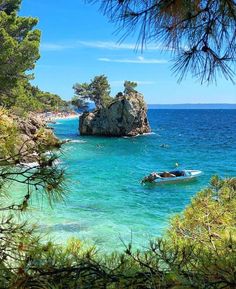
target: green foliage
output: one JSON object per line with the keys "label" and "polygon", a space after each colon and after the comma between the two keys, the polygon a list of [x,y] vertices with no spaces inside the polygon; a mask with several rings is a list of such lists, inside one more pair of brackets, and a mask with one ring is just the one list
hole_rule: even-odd
{"label": "green foliage", "polygon": [[88,110],[89,106],[89,103],[84,100],[80,98],[77,97],[79,96],[74,96],[71,101],[71,104],[77,108],[84,111]]}
{"label": "green foliage", "polygon": [[14,12],[14,11],[18,11],[20,7],[21,1],[23,0],[1,0],[0,3],[0,11],[5,11],[5,13],[10,14]]}
{"label": "green foliage", "polygon": [[31,96],[31,98],[34,102],[36,106],[37,104],[38,109],[35,108],[34,110],[32,107],[32,111],[38,110],[43,111],[63,110],[67,109],[68,104],[67,103],[67,102],[61,99],[59,95],[53,94],[49,92],[44,92],[37,87],[28,85],[28,87],[26,87],[26,90],[30,92]]}
{"label": "green foliage", "polygon": [[158,1],[154,0],[144,1],[133,0],[121,1],[114,0],[100,1],[88,0],[88,2],[96,3],[100,3],[101,11],[108,16],[111,21],[119,26],[118,30],[125,31],[123,38],[137,31],[138,41],[142,48],[151,43],[164,51],[171,51],[174,56],[175,63],[173,67],[173,71],[178,74],[181,80],[188,73],[190,73],[202,82],[209,82],[222,75],[227,79],[231,79],[234,83],[236,49],[236,26],[235,21],[236,17],[235,0],[194,0]]}
{"label": "green foliage", "polygon": [[[165,237],[152,242],[147,250],[142,252],[134,251],[131,244],[127,246],[124,253],[113,253],[107,256],[97,253],[96,248],[86,248],[79,241],[73,240],[65,247],[41,241],[31,224],[21,223],[17,217],[28,209],[33,195],[46,196],[50,203],[63,199],[65,191],[64,182],[64,170],[55,164],[57,157],[53,152],[45,154],[47,150],[59,145],[51,133],[43,128],[23,140],[18,125],[5,109],[0,108],[0,210],[1,214],[0,229],[0,287],[24,289],[33,288],[55,288],[60,289],[81,288],[134,289],[173,288],[236,288],[236,178],[222,180],[217,177],[213,178],[210,186],[199,193],[182,213],[174,218]],[[191,68],[203,78],[209,80],[214,74],[216,63],[226,76],[231,72],[225,64],[225,55],[218,59],[223,47],[219,43],[228,35],[224,48],[229,61],[234,55],[236,49],[232,52],[235,42],[228,33],[235,30],[235,10],[232,1],[207,1],[159,1],[150,6],[151,2],[139,1],[138,5],[130,6],[134,1],[106,1],[104,8],[113,3],[111,13],[118,4],[117,16],[121,11],[122,19],[128,19],[133,26],[141,16],[146,20],[156,11],[156,16],[150,19],[149,26],[155,24],[155,29],[160,28],[160,34],[152,34],[157,38],[164,35],[179,53],[183,38],[189,42],[189,49],[177,63],[186,71],[191,63],[192,57],[198,57]],[[42,111],[56,109],[65,105],[58,96],[43,92],[36,87],[31,86],[28,81],[32,77],[27,72],[34,68],[35,61],[39,58],[38,50],[40,34],[38,30],[32,30],[38,21],[34,18],[17,16],[21,0],[0,0],[0,104],[10,108],[20,114],[24,114],[26,110]],[[77,98],[72,102],[89,100],[95,102],[96,107],[106,107],[111,101],[109,84],[105,75],[94,77],[90,84],[83,83],[74,86]],[[15,184],[25,188],[22,197],[5,206],[7,188]],[[128,94],[136,88],[136,83],[126,80],[124,93]],[[35,162],[34,167],[21,163],[26,159],[30,159],[33,154]],[[214,37],[221,26],[228,29],[220,33],[220,37]],[[139,14],[136,8],[145,8]],[[168,30],[163,33],[163,27]],[[206,13],[206,20],[202,19]],[[231,46],[227,48],[229,41]],[[203,73],[200,67],[204,67]]]}
{"label": "green foliage", "polygon": [[73,105],[79,109],[85,110],[88,108],[88,104],[87,100],[90,100],[90,96],[91,94],[89,84],[85,83],[80,83],[82,84],[76,83],[73,87],[73,88],[75,91],[75,96],[73,97],[71,102],[72,104]]}
{"label": "green foliage", "polygon": [[21,1],[16,0],[8,1],[2,0],[0,7],[0,64],[1,68],[0,73],[0,105],[8,107],[12,105],[17,95],[14,91],[14,88],[18,86],[19,81],[31,79],[32,75],[28,74],[28,71],[33,69],[36,61],[39,57],[40,30],[32,30],[37,23],[37,19],[29,17],[21,17],[17,15],[17,10]]}
{"label": "green foliage", "polygon": [[[14,114],[21,116],[25,116],[28,112],[33,111],[40,111],[42,107],[42,105],[37,99],[32,96],[31,92],[28,88],[29,85],[24,81],[19,81],[18,84],[12,91],[14,95],[17,95],[15,99],[14,98],[14,103],[12,102],[10,107]],[[7,101],[8,103],[8,98]]]}
{"label": "green foliage", "polygon": [[[101,75],[99,76],[95,76],[93,80],[92,79],[90,83],[78,83],[73,86],[73,88],[75,91],[75,95],[72,99],[71,103],[75,106],[80,109],[85,110],[87,109],[89,104],[88,101],[91,101],[95,103],[96,108],[108,107],[112,102],[115,99],[110,96],[110,84],[109,84],[106,76],[105,75]],[[124,94],[128,96],[129,94],[133,92],[138,92],[134,89],[138,86],[136,82],[129,81],[125,81],[124,84]],[[116,97],[124,96],[122,92],[118,93]]]}
{"label": "green foliage", "polygon": [[[26,139],[23,139],[18,124],[12,116],[6,110],[0,109],[0,193],[1,199],[0,212],[1,216],[0,227],[0,288],[33,288],[24,286],[31,278],[28,272],[31,270],[31,265],[35,268],[37,260],[33,259],[43,246],[39,242],[39,238],[34,231],[32,225],[19,221],[17,212],[22,213],[26,211],[33,195],[43,196],[47,196],[50,202],[62,199],[65,193],[63,185],[64,177],[64,173],[62,169],[55,165],[56,156],[52,152],[49,154],[44,153],[50,149],[50,133],[42,129],[37,132],[31,137],[28,135]],[[8,204],[10,195],[9,189],[12,185],[20,185],[23,189],[23,195],[12,203]],[[22,163],[25,159],[29,159],[34,155],[35,164],[32,166]]]}
{"label": "green foliage", "polygon": [[[7,111],[2,109],[0,116],[0,150],[0,193],[1,198],[0,247],[0,283],[3,288],[68,288],[106,288],[110,289],[119,288],[142,289],[159,288],[230,288],[235,288],[236,280],[236,178],[222,180],[217,177],[213,177],[210,186],[197,194],[192,200],[190,205],[180,214],[173,218],[171,225],[165,236],[150,243],[149,249],[140,252],[132,249],[132,244],[128,245],[123,253],[114,253],[105,256],[98,253],[96,249],[84,246],[80,241],[72,240],[66,247],[40,241],[39,237],[30,224],[19,222],[16,212],[25,212],[28,208],[33,195],[47,196],[51,204],[61,199],[65,191],[63,186],[64,172],[55,165],[56,154],[45,154],[51,145],[56,146],[49,132],[44,129],[40,129],[34,134],[33,139],[27,139],[25,146],[17,146],[21,140],[15,121],[8,115]],[[9,205],[4,206],[6,189],[9,184],[19,184],[25,188],[22,198]],[[27,156],[31,156],[35,151],[37,163],[32,167],[19,164]],[[34,147],[26,145],[34,139]]]}
{"label": "green foliage", "polygon": [[9,117],[8,112],[0,107],[0,157],[2,158],[6,158],[15,153],[16,151],[16,147],[19,142],[19,132],[16,125],[13,120],[13,119]]}
{"label": "green foliage", "polygon": [[129,81],[125,81],[124,84],[124,94],[128,94],[127,95],[133,92],[136,92],[135,88],[137,87],[137,83],[135,82]]}
{"label": "green foliage", "polygon": [[0,84],[0,106],[12,109],[17,115],[23,115],[30,111],[45,111],[49,110],[62,109],[66,107],[66,103],[58,96],[47,92],[43,92],[38,88],[30,85],[29,82],[34,76],[28,72],[35,67],[35,63],[40,57],[39,52],[40,34],[40,30],[33,30],[38,21],[36,18],[18,16],[18,11],[21,1],[19,0],[0,0]]}
{"label": "green foliage", "polygon": [[107,78],[105,75],[101,75],[99,76],[95,76],[93,80],[91,81],[90,86],[91,95],[96,107],[100,108],[101,107],[105,107],[109,104],[111,100],[110,93],[110,86],[108,82]]}
{"label": "green foliage", "polygon": [[[148,250],[140,252],[132,250],[132,244],[128,245],[124,253],[113,253],[109,255],[100,255],[95,248],[87,247],[77,240],[73,239],[65,246],[56,245],[50,242],[41,244],[39,237],[29,225],[16,223],[12,217],[3,219],[1,223],[0,240],[7,240],[7,244],[2,242],[0,263],[1,269],[0,280],[5,288],[55,288],[60,289],[81,288],[105,288],[110,289],[121,288],[137,289],[166,288],[178,289],[183,288],[213,288],[217,289],[224,288],[235,288],[236,280],[235,268],[236,260],[236,178],[222,180],[214,176],[210,187],[205,189],[195,196],[191,203],[183,212],[172,220],[171,227],[164,238],[151,242]],[[56,182],[52,177],[52,182],[45,182],[50,171],[43,173],[44,167],[40,165],[36,172],[30,171],[28,175],[32,187],[40,181],[43,190],[50,194],[51,190],[46,187]],[[22,204],[6,208],[10,210],[25,210],[32,193],[24,196]],[[36,176],[37,182],[31,175]],[[0,172],[0,179],[4,173]]]}
{"label": "green foliage", "polygon": [[[18,82],[18,86],[11,90],[18,96],[14,100],[10,107],[14,114],[22,116],[26,115],[29,112],[34,112],[57,111],[66,110],[68,105],[67,102],[62,100],[58,95],[47,92],[43,92],[37,87],[30,85],[27,81]],[[6,102],[9,102],[8,97]]]}
{"label": "green foliage", "polygon": [[209,188],[203,190],[194,198],[189,206],[184,210],[183,214],[173,219],[168,235],[169,242],[173,247],[174,252],[178,251],[175,262],[171,266],[171,270],[177,268],[178,278],[191,285],[198,284],[198,288],[232,288],[236,283],[235,269],[236,259],[236,178],[222,180],[218,178],[214,177]]}
{"label": "green foliage", "polygon": [[107,107],[110,103],[112,101],[112,97],[110,95],[110,86],[108,82],[107,78],[104,74],[99,76],[95,76],[93,80],[92,79],[90,83],[84,83],[80,84],[78,83],[73,86],[73,88],[75,91],[75,96],[72,100],[72,104],[76,105],[78,108],[82,108],[87,106],[85,101],[90,101],[94,102],[96,107],[98,108]]}

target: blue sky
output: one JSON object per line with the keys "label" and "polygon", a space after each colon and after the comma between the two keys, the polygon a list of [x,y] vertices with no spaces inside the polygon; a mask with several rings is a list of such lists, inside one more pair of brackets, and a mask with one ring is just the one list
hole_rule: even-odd
{"label": "blue sky", "polygon": [[59,94],[63,98],[69,100],[73,95],[72,85],[77,82],[87,82],[97,75],[106,74],[111,84],[113,95],[123,90],[123,80],[130,80],[138,82],[138,90],[144,94],[146,101],[150,104],[199,103],[236,103],[236,86],[223,79],[218,79],[217,85],[202,85],[190,77],[178,84],[177,79],[171,72],[171,59],[170,52],[161,52],[161,43],[156,46],[152,45],[142,53],[134,49],[136,42],[136,35],[131,35],[119,45],[120,36],[115,33],[116,27],[104,16],[98,11],[98,7],[89,5],[81,0],[23,0],[22,4],[21,15],[39,17],[38,28],[42,31],[41,52],[41,58],[36,65],[34,83],[44,90]]}

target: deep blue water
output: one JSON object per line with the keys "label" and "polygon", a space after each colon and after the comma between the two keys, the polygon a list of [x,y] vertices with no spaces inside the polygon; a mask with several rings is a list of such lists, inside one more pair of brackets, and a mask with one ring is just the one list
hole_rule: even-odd
{"label": "deep blue water", "polygon": [[[65,242],[68,238],[75,237],[92,244],[94,243],[103,250],[122,249],[123,245],[121,241],[127,242],[132,241],[135,246],[142,247],[146,245],[149,239],[163,234],[168,226],[170,217],[182,211],[197,191],[207,186],[212,175],[218,175],[223,177],[236,176],[236,110],[149,110],[148,114],[153,134],[131,138],[82,137],[78,135],[78,120],[60,120],[54,126],[56,135],[63,139],[73,139],[72,143],[65,144],[61,156],[61,165],[66,167],[68,195],[65,203],[56,204],[52,209],[47,206],[35,206],[33,213],[42,229],[50,234],[58,242]],[[195,169],[202,170],[205,174],[198,180],[190,183],[155,186],[142,186],[139,181],[146,175],[153,171],[170,170],[175,167],[177,161],[182,169]],[[163,149],[162,144],[169,145]]]}

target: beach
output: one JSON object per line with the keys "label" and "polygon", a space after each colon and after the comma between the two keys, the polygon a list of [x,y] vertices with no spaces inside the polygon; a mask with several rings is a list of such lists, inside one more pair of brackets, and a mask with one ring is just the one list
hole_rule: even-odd
{"label": "beach", "polygon": [[51,112],[39,113],[37,114],[39,117],[47,122],[55,122],[56,120],[63,119],[78,119],[81,114],[78,113],[74,111],[69,111],[67,112]]}

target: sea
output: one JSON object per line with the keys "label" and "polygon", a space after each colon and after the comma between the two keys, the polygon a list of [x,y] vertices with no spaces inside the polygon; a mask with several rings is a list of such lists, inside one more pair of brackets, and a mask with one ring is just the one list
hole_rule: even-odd
{"label": "sea", "polygon": [[[147,248],[149,241],[165,235],[173,216],[181,213],[198,191],[207,187],[212,176],[217,175],[221,177],[236,177],[236,110],[216,110],[148,109],[148,116],[152,132],[145,135],[129,138],[83,136],[79,135],[77,119],[58,120],[53,126],[56,135],[61,139],[71,139],[71,142],[64,144],[62,149],[59,153],[59,165],[65,169],[66,179],[66,196],[65,201],[56,203],[51,207],[45,200],[33,202],[30,213],[33,220],[47,237],[58,243],[65,243],[72,238],[76,238],[90,246],[95,245],[100,251],[109,252],[116,250],[121,251],[131,242],[134,248],[143,249]],[[179,169],[186,169],[201,170],[204,174],[198,179],[191,182],[163,185],[142,185],[140,182],[143,177],[154,171],[173,170],[177,165]]]}

